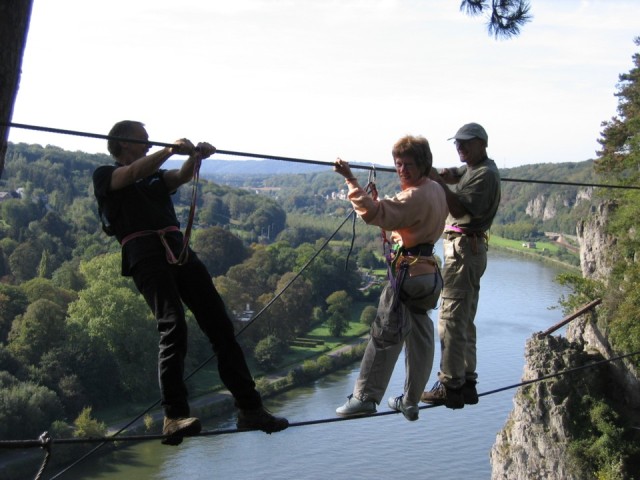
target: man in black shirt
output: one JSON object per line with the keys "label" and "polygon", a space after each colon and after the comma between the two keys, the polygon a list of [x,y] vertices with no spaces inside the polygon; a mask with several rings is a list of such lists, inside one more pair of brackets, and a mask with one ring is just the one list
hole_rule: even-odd
{"label": "man in black shirt", "polygon": [[[180,445],[183,437],[200,433],[201,425],[197,418],[191,417],[184,380],[184,361],[187,349],[187,330],[183,303],[192,311],[200,328],[210,341],[217,356],[220,378],[232,394],[239,412],[237,425],[240,430],[258,429],[270,433],[288,428],[288,420],[272,416],[263,406],[241,348],[237,342],[231,320],[206,268],[184,241],[170,196],[182,185],[190,181],[199,162],[215,153],[215,147],[203,141],[195,147],[188,139],[179,139],[171,146],[149,154],[148,135],[142,123],[127,120],[116,123],[109,134],[108,148],[115,161],[115,165],[101,166],[93,174],[94,190],[105,232],[115,236],[122,246],[122,275],[131,277],[154,314],[160,334],[158,368],[162,404],[164,411],[163,444]],[[166,170],[159,167],[174,154],[190,155],[180,169]]]}

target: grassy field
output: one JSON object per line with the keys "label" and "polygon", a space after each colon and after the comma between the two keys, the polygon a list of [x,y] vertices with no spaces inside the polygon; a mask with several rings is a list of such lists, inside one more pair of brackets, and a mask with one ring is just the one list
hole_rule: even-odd
{"label": "grassy field", "polygon": [[557,253],[562,247],[558,244],[554,242],[538,241],[536,242],[536,248],[528,248],[524,246],[522,241],[508,239],[493,235],[489,238],[489,244],[493,246],[513,249],[525,252],[534,253],[545,251],[545,250],[552,253]]}
{"label": "grassy field", "polygon": [[508,239],[493,235],[489,238],[489,246],[495,248],[500,249],[557,264],[561,265],[571,270],[579,269],[579,253],[569,250],[556,242],[546,241],[535,241],[536,248],[529,248],[524,246],[522,241]]}

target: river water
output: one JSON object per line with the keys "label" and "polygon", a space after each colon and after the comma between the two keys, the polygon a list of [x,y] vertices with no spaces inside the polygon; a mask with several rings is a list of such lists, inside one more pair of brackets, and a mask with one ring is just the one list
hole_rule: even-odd
{"label": "river water", "polygon": [[[257,479],[369,479],[373,478],[468,479],[490,479],[489,452],[511,409],[515,388],[481,397],[480,404],[453,411],[443,407],[421,409],[419,421],[409,422],[400,414],[296,427],[270,436],[258,431],[186,439],[180,447],[165,447],[156,440],[124,447],[100,458],[90,458],[63,475],[63,479],[136,480],[214,479],[236,480]],[[490,250],[487,270],[482,280],[479,309],[476,320],[478,333],[478,391],[482,393],[519,383],[524,365],[524,347],[526,339],[562,319],[562,310],[552,308],[564,290],[553,281],[560,270],[546,264]],[[359,364],[268,401],[267,406],[272,412],[285,416],[292,422],[303,422],[335,417],[335,408],[343,403],[352,390]],[[404,362],[400,357],[385,397],[401,394],[404,378]],[[203,423],[204,430],[235,428],[235,415]],[[429,386],[435,381],[440,353],[437,345],[434,366]],[[377,411],[389,410],[384,401]],[[432,311],[434,323],[438,313]]]}

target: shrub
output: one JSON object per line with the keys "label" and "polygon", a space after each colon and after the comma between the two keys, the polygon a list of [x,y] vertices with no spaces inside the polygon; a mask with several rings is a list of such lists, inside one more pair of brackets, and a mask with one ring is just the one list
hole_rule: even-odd
{"label": "shrub", "polygon": [[367,305],[363,310],[360,317],[360,323],[367,325],[371,325],[375,319],[377,312],[377,308],[371,305]]}
{"label": "shrub", "polygon": [[272,335],[270,335],[259,341],[254,350],[254,357],[258,364],[263,368],[267,370],[271,370],[275,368],[282,359],[282,358],[286,345],[282,340]]}
{"label": "shrub", "polygon": [[103,437],[107,431],[107,427],[105,423],[92,418],[91,416],[92,408],[90,407],[85,407],[74,422],[75,429],[74,434],[75,437]]}

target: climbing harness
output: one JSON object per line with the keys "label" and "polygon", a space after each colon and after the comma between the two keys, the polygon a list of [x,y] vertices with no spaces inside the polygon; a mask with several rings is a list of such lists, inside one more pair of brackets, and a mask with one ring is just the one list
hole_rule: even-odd
{"label": "climbing harness", "polygon": [[[408,248],[398,244],[394,244],[390,241],[384,228],[380,228],[383,254],[387,265],[387,275],[389,283],[393,290],[394,294],[391,306],[391,311],[396,313],[402,294],[402,287],[407,275],[409,275],[410,267],[418,262],[421,258],[433,257],[434,245],[427,243],[421,244]],[[378,200],[379,196],[375,181],[376,179],[376,171],[375,166],[372,166],[365,191],[371,196],[373,200]],[[442,276],[437,262],[432,262],[436,269],[436,273],[442,283]],[[435,290],[438,282],[434,282],[434,292]]]}
{"label": "climbing harness", "polygon": [[460,227],[456,225],[445,225],[445,235],[447,240],[452,240],[456,238],[462,237],[466,237],[469,239],[471,250],[474,254],[478,254],[478,239],[480,238],[484,240],[486,245],[488,246],[489,238],[487,232],[480,230],[476,231]]}

